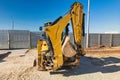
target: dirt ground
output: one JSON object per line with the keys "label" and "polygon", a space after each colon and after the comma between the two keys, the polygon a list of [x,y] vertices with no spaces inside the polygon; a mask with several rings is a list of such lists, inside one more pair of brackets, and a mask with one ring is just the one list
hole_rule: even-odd
{"label": "dirt ground", "polygon": [[80,67],[70,68],[61,68],[63,69],[56,71],[58,72],[40,71],[36,71],[38,70],[34,67],[33,66],[33,62],[35,58],[35,54],[37,54],[37,50],[35,49],[30,50],[26,49],[12,50],[0,50],[0,80],[120,80],[120,47],[107,48],[106,47],[102,48],[92,48],[84,50],[88,53],[83,57],[81,57]]}

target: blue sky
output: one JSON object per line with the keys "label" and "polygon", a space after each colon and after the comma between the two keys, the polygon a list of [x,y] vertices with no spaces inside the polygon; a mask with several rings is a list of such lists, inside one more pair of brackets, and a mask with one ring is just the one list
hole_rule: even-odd
{"label": "blue sky", "polygon": [[[81,2],[84,6],[84,11],[87,17],[87,0],[0,0],[0,30],[3,29],[7,30],[12,29],[12,18],[10,17],[13,17],[14,21],[14,25],[16,30],[26,30],[35,31],[39,31],[39,26],[43,26],[44,24],[44,22],[51,21],[53,21],[60,16],[65,14],[70,8],[71,5],[76,1],[77,1]],[[113,32],[120,32],[120,0],[91,0],[91,5],[90,10],[91,8],[90,15],[90,32],[92,33],[96,33]]]}

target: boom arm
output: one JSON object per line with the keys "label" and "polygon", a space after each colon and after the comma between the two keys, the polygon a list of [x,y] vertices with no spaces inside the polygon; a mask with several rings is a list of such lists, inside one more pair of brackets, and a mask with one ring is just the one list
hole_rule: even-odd
{"label": "boom arm", "polygon": [[69,22],[71,19],[73,31],[75,44],[78,46],[81,46],[82,34],[82,30],[83,16],[83,12],[82,8],[83,6],[78,2],[77,2],[73,4],[69,13],[67,14],[57,22],[54,24],[50,26],[45,27],[45,31],[49,37],[50,38],[53,49],[54,56],[53,61],[54,64],[53,69],[56,69],[62,66],[63,65],[63,61],[62,46],[61,37],[62,33],[66,26]]}
{"label": "boom arm", "polygon": [[82,11],[83,7],[80,3],[74,3],[72,7],[71,13],[71,17],[72,25],[74,36],[75,42],[77,45],[81,45],[82,37],[81,39],[82,35],[82,32],[83,28],[82,30],[83,24],[82,25],[83,21],[83,9]]}

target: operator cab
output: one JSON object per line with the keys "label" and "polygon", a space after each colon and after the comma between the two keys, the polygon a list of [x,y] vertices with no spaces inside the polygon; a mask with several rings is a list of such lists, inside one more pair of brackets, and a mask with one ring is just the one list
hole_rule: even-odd
{"label": "operator cab", "polygon": [[46,22],[45,24],[44,22],[44,27],[51,26],[52,24],[52,22]]}

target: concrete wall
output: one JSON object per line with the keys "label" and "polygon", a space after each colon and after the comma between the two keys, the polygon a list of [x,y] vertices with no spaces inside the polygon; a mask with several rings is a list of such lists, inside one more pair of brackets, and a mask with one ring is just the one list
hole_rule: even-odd
{"label": "concrete wall", "polygon": [[10,49],[23,48],[30,48],[30,32],[26,30],[0,30],[0,49]]}
{"label": "concrete wall", "polygon": [[114,46],[118,46],[119,45],[120,47],[120,34],[112,34],[112,44],[110,45]]}
{"label": "concrete wall", "polygon": [[99,42],[98,34],[93,34],[91,35],[90,33],[89,38],[89,47],[96,46],[100,43]]}
{"label": "concrete wall", "polygon": [[10,41],[9,39],[10,43],[9,41],[10,45],[10,47],[9,45],[10,49],[17,48],[30,48],[30,32],[25,30],[10,30],[9,33],[9,37]]}
{"label": "concrete wall", "polygon": [[[23,48],[33,48],[37,47],[37,43],[38,39],[40,39],[42,35],[41,34],[40,32],[32,32],[25,30],[0,30],[0,49],[8,49]],[[89,37],[89,47],[100,46],[98,45],[109,46],[120,46],[120,34],[90,34]],[[85,47],[86,43],[86,35],[83,39],[82,44],[83,47]],[[74,45],[73,40],[74,42],[73,36],[71,33],[71,41]]]}
{"label": "concrete wall", "polygon": [[92,47],[100,45],[107,46],[111,46],[109,47],[116,46],[120,46],[120,34],[90,34],[89,37],[89,47]]}
{"label": "concrete wall", "polygon": [[9,49],[9,32],[6,30],[0,30],[0,49]]}
{"label": "concrete wall", "polygon": [[41,36],[40,32],[31,32],[30,35],[30,44],[31,48],[37,47],[37,42],[40,38],[41,37],[40,34]]}

